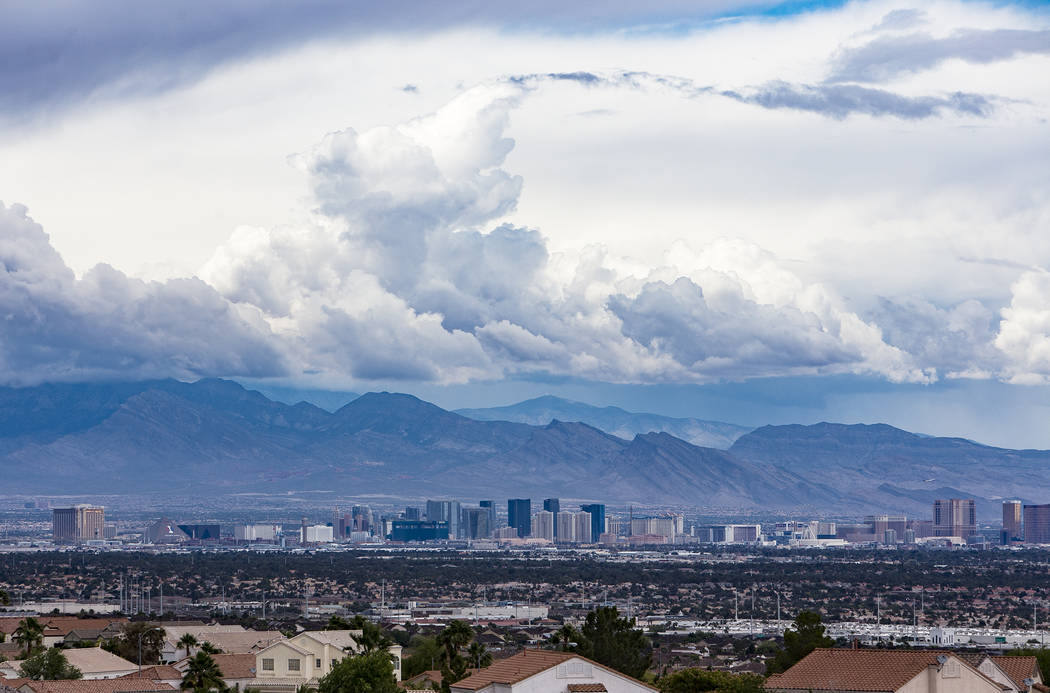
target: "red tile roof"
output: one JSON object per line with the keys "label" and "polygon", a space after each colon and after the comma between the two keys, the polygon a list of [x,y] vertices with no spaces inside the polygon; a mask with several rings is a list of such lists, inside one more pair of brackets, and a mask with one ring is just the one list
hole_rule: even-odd
{"label": "red tile roof", "polygon": [[138,679],[116,678],[116,679],[82,680],[31,681],[23,685],[38,693],[130,693],[134,692],[143,693],[168,692],[176,690],[172,685]]}
{"label": "red tile roof", "polygon": [[[525,650],[510,657],[500,660],[475,674],[453,684],[454,689],[480,690],[494,683],[511,685],[522,681],[572,659],[581,659],[608,671],[614,670],[574,653],[545,650]],[[641,686],[654,690],[651,686],[619,672],[613,672],[617,675],[636,682]]]}
{"label": "red tile roof", "polygon": [[124,675],[118,678],[136,678],[152,680],[153,681],[182,679],[184,674],[172,666],[168,665],[150,665],[144,667],[139,671]]}
{"label": "red tile roof", "polygon": [[[938,665],[937,656],[953,654],[948,651],[925,650],[827,649],[820,648],[815,650],[784,673],[771,675],[765,682],[765,688],[775,690],[808,690],[863,691],[875,693],[891,693],[899,689],[929,667]],[[992,682],[960,659],[963,664],[998,688],[999,684]]]}
{"label": "red tile roof", "polygon": [[570,693],[607,693],[607,690],[603,683],[589,683],[587,684],[568,684],[567,688]]}
{"label": "red tile roof", "polygon": [[1023,682],[1028,678],[1034,678],[1038,681],[1038,662],[1035,656],[992,656],[989,658],[1003,670],[1020,690],[1025,691],[1029,687]]}
{"label": "red tile roof", "polygon": [[255,678],[256,674],[254,670],[255,666],[256,658],[254,654],[216,654],[211,656],[222,672],[223,679],[238,679]]}

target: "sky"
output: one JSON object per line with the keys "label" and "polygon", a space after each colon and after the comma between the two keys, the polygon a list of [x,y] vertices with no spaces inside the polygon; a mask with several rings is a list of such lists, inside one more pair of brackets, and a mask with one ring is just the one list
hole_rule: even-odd
{"label": "sky", "polygon": [[409,391],[448,407],[489,406],[549,393],[597,404],[744,423],[877,422],[1012,447],[1050,447],[1050,8],[1034,2],[711,2],[447,3],[248,2],[148,5],[122,0],[0,4],[0,384],[217,375],[261,387]]}

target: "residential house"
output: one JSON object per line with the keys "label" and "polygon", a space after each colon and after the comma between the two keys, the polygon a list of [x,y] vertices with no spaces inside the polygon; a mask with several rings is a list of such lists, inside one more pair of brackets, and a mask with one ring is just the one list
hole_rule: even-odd
{"label": "residential house", "polygon": [[766,690],[781,693],[816,693],[824,691],[838,693],[1002,693],[1010,688],[984,674],[960,656],[949,651],[925,650],[830,649],[820,648],[812,652],[785,672],[770,676],[765,683]]}
{"label": "residential house", "polygon": [[525,650],[508,658],[500,660],[451,686],[452,693],[650,693],[657,690],[645,683],[598,663],[573,653],[542,650]]}
{"label": "residential house", "polygon": [[[343,658],[360,652],[361,648],[356,639],[362,635],[361,630],[328,630],[324,631],[306,631],[286,640],[276,642],[256,653],[255,680],[254,686],[273,691],[291,691],[303,684],[315,685],[324,676]],[[394,645],[387,649],[393,657],[395,678],[401,681],[401,646]]]}
{"label": "residential house", "polygon": [[961,654],[965,660],[978,669],[981,673],[999,683],[1012,693],[1027,693],[1037,686],[1044,684],[1037,658],[1033,656],[996,656],[983,654]]}

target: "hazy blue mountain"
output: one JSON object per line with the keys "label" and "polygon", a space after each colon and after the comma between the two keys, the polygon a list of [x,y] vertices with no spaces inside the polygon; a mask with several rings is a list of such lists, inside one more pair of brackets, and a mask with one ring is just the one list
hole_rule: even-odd
{"label": "hazy blue mountain", "polygon": [[883,424],[874,425],[821,423],[813,425],[765,426],[739,438],[729,450],[734,455],[756,462],[764,462],[795,473],[813,483],[822,483],[838,489],[869,488],[869,502],[891,508],[926,508],[939,493],[952,492],[954,497],[974,497],[988,501],[1011,498],[1050,503],[1050,450],[1013,450],[987,446],[962,438],[922,436]]}
{"label": "hazy blue mountain", "polygon": [[[0,406],[11,445],[0,458],[0,469],[11,492],[128,492],[217,493],[233,491],[339,490],[348,494],[449,495],[464,497],[550,494],[636,502],[658,500],[676,503],[754,507],[786,499],[773,486],[801,484],[796,476],[666,436],[625,440],[580,423],[551,422],[546,427],[499,421],[476,421],[407,395],[369,392],[332,413],[305,403],[289,406],[228,381],[204,380],[194,383],[168,381],[83,387],[61,385],[0,391]],[[80,412],[76,425],[48,425],[49,417],[61,418],[64,409]],[[23,420],[18,413],[20,403],[38,403]]]}
{"label": "hazy blue mountain", "polygon": [[360,394],[355,392],[308,389],[270,385],[262,385],[258,386],[244,385],[249,389],[255,389],[270,399],[282,403],[292,405],[304,402],[314,405],[330,412],[334,412],[358,398]]}
{"label": "hazy blue mountain", "polygon": [[366,393],[332,413],[304,402],[289,406],[228,381],[210,379],[191,383],[160,381],[0,389],[0,478],[5,492],[46,494],[159,492],[201,495],[249,491],[278,493],[319,489],[346,495],[378,494],[404,498],[449,496],[463,499],[560,496],[621,502],[675,504],[727,510],[790,510],[855,514],[883,511],[929,516],[931,499],[945,493],[980,498],[984,514],[999,495],[1046,501],[1050,496],[1050,452],[995,449],[960,439],[923,437],[887,426],[766,426],[743,436],[728,450],[697,446],[663,431],[619,437],[584,423],[554,420],[544,425],[472,419],[404,394]]}
{"label": "hazy blue mountain", "polygon": [[511,421],[536,425],[545,425],[554,420],[582,422],[611,434],[624,438],[632,438],[640,433],[664,432],[699,446],[723,449],[728,449],[735,440],[753,429],[735,424],[689,418],[675,418],[655,414],[630,412],[617,407],[600,407],[547,395],[506,406],[476,409],[461,409],[456,412],[474,419],[489,421],[496,420]]}

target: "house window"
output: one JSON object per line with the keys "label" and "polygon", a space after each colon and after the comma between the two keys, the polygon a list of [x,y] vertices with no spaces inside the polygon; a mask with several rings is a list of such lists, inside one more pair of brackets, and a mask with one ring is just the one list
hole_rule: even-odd
{"label": "house window", "polygon": [[263,658],[262,661],[262,671],[274,671],[274,659],[270,658]]}
{"label": "house window", "polygon": [[300,671],[300,660],[296,658],[297,659],[289,659],[287,667],[288,671]]}
{"label": "house window", "polygon": [[942,678],[958,678],[961,676],[961,672],[959,662],[955,660],[948,660],[942,667]]}
{"label": "house window", "polygon": [[401,662],[400,663],[400,658],[396,657],[392,657],[393,665],[393,666],[395,670],[399,670]]}
{"label": "house window", "polygon": [[320,669],[322,665],[322,661],[320,658],[316,658],[315,663],[315,667],[319,669]]}

